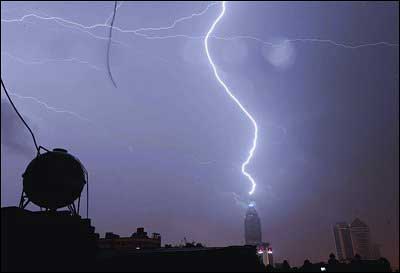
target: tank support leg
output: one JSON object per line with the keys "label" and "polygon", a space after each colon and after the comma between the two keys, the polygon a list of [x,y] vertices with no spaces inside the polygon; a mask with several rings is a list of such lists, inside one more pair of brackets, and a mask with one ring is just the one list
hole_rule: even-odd
{"label": "tank support leg", "polygon": [[24,191],[22,191],[21,196],[20,202],[19,204],[19,208],[25,209],[26,207],[30,202],[30,201],[26,195]]}

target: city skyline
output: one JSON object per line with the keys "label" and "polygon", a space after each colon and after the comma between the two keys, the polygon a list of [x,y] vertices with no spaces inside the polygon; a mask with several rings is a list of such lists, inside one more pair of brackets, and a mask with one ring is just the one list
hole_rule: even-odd
{"label": "city skyline", "polygon": [[[49,149],[64,148],[79,159],[88,171],[90,179],[90,217],[99,234],[109,231],[128,237],[138,225],[161,233],[166,244],[179,242],[183,237],[210,246],[244,245],[244,219],[248,207],[250,184],[241,167],[247,159],[254,135],[254,126],[226,93],[216,78],[207,56],[204,39],[221,12],[221,2],[36,2],[3,2],[1,6],[1,62],[2,78],[19,110],[34,131],[39,144]],[[327,254],[336,250],[331,227],[342,219],[360,219],[368,225],[382,254],[398,267],[399,193],[398,149],[399,127],[398,2],[259,2],[226,2],[226,11],[208,39],[209,51],[220,77],[258,123],[257,148],[246,169],[258,184],[251,198],[257,203],[257,213],[262,222],[260,233],[273,247],[275,260],[289,259],[292,264],[302,264],[305,256],[315,261],[326,259]],[[36,154],[29,133],[15,114],[2,90],[1,95],[1,207],[17,205],[21,196],[23,171]],[[110,81],[107,70],[107,46],[114,5],[116,10],[109,62],[117,88]],[[298,253],[295,246],[302,246],[302,252]]]}

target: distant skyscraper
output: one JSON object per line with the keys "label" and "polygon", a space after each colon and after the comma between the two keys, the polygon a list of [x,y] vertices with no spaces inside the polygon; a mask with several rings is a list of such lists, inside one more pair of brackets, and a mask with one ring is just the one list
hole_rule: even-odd
{"label": "distant skyscraper", "polygon": [[343,222],[340,222],[335,225],[333,229],[337,254],[339,260],[349,260],[353,258],[354,257],[350,227],[347,223]]}
{"label": "distant skyscraper", "polygon": [[377,259],[381,258],[380,247],[380,245],[375,243],[372,245],[371,254],[371,259],[377,260]]}
{"label": "distant skyscraper", "polygon": [[351,223],[350,227],[351,235],[353,246],[353,250],[354,254],[356,254],[360,255],[362,259],[371,259],[371,246],[370,231],[368,226],[363,222],[359,219],[357,218]]}
{"label": "distant skyscraper", "polygon": [[250,203],[247,210],[245,220],[245,239],[246,245],[258,245],[262,243],[261,226],[260,220],[258,216],[257,212],[255,208],[254,203]]}

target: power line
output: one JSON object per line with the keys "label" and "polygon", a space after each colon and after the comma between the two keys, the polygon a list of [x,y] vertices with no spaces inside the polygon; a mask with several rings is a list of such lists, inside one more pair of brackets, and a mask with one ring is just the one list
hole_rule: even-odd
{"label": "power line", "polygon": [[10,103],[17,114],[26,127],[29,131],[31,135],[36,149],[39,154],[40,149],[44,147],[42,147],[37,145],[36,139],[34,135],[34,134],[31,129],[22,116],[17,109],[12,100],[3,82],[2,77],[1,80],[1,86],[2,86],[5,93]]}
{"label": "power line", "polygon": [[109,76],[115,88],[116,87],[117,89],[117,86],[111,72],[110,63],[110,50],[112,39],[112,33],[114,21],[117,9],[117,1],[114,1],[114,11],[111,23],[110,25],[109,38],[107,49],[107,67]]}

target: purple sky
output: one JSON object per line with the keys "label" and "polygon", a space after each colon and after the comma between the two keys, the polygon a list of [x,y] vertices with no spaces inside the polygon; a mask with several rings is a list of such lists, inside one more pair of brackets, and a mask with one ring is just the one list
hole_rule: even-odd
{"label": "purple sky", "polygon": [[[253,133],[251,124],[216,81],[206,57],[203,38],[221,10],[220,2],[211,6],[203,14],[179,21],[173,28],[136,33],[114,30],[111,51],[111,68],[119,88],[113,88],[106,71],[107,27],[86,29],[81,27],[105,23],[113,10],[114,2],[14,2],[1,1],[1,75],[17,106],[34,129],[39,144],[50,148],[63,147],[81,160],[89,171],[91,187],[91,218],[99,233],[109,231],[128,236],[140,225],[150,232],[160,232],[164,243],[179,243],[184,237],[213,246],[244,244],[244,205],[250,185],[239,169],[250,147]],[[225,82],[259,124],[259,136],[257,149],[248,169],[259,185],[254,196],[261,220],[264,240],[271,242],[277,260],[287,259],[293,264],[301,264],[306,257],[314,261],[325,260],[334,249],[332,226],[337,221],[351,221],[357,216],[370,226],[374,242],[381,244],[382,254],[398,265],[399,247],[399,153],[399,69],[398,2],[329,2],[228,2],[226,13],[217,26],[214,34],[227,39],[210,38],[210,52]],[[1,93],[1,206],[17,205],[22,187],[21,175],[34,154],[32,140]],[[175,20],[203,11],[212,2],[123,2],[118,9],[114,26],[124,30],[171,26]],[[6,20],[21,18],[29,13],[43,17],[28,16],[22,22]],[[45,19],[54,16],[65,20]]]}

